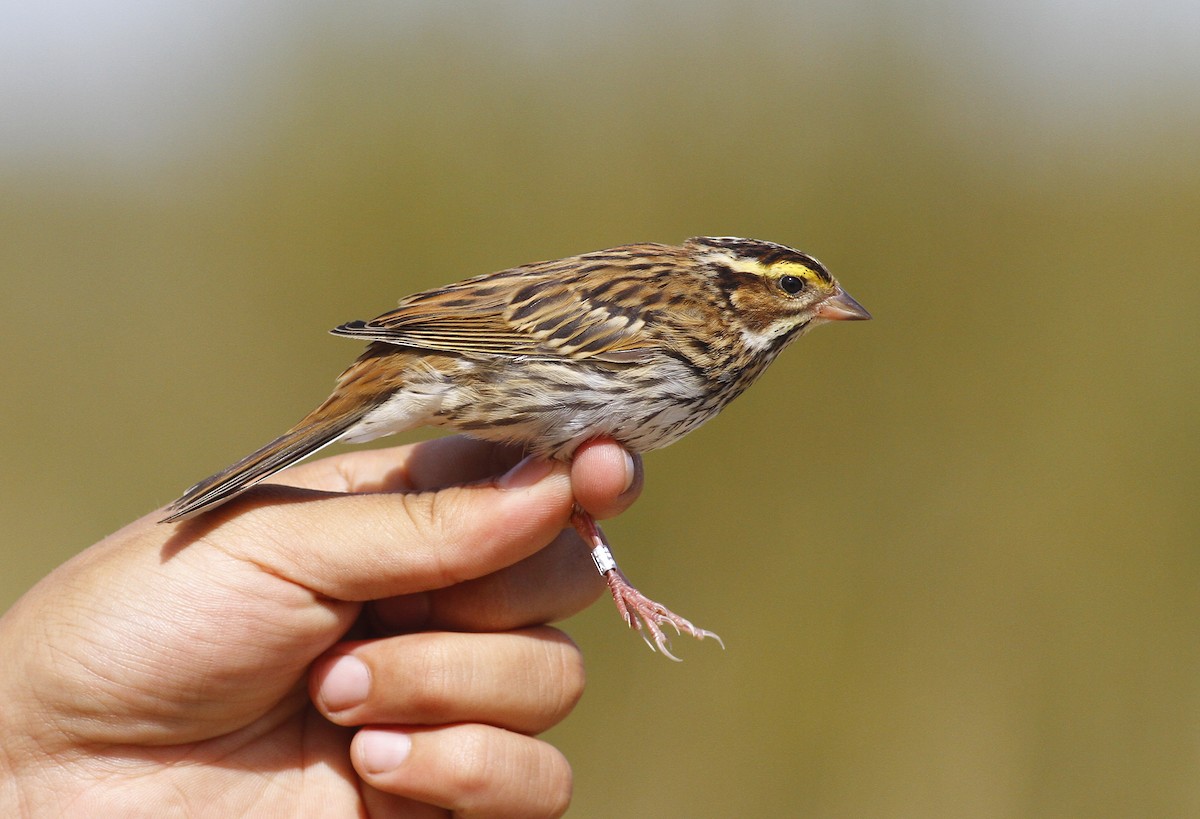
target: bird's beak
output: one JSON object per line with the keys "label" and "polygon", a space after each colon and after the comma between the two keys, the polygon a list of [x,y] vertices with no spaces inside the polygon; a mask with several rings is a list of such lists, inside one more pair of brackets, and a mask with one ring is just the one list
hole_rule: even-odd
{"label": "bird's beak", "polygon": [[840,290],[837,294],[824,302],[816,312],[818,317],[828,320],[867,320],[871,319],[870,313],[848,294]]}

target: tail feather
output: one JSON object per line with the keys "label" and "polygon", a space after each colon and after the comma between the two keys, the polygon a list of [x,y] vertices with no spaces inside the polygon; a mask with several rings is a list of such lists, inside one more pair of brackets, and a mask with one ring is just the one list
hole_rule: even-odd
{"label": "tail feather", "polygon": [[224,502],[243,492],[259,481],[295,463],[337,440],[365,414],[365,407],[363,412],[351,412],[334,418],[311,421],[307,419],[275,440],[227,468],[201,481],[187,490],[181,497],[167,507],[168,514],[160,523],[177,521]]}

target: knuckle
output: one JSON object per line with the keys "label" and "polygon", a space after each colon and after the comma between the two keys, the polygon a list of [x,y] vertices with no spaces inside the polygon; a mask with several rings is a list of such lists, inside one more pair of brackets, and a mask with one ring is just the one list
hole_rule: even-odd
{"label": "knuckle", "polygon": [[461,580],[446,560],[449,550],[444,548],[450,539],[449,524],[457,518],[445,491],[404,494],[399,496],[404,513],[404,521],[398,527],[396,534],[401,543],[415,540],[426,547],[424,551],[431,562],[430,571],[438,586],[450,586]]}
{"label": "knuckle", "polygon": [[[493,805],[498,793],[508,791],[500,799],[513,805],[521,805],[521,816],[533,819],[561,817],[569,807],[573,790],[573,773],[564,755],[556,748],[542,741],[519,735],[505,734],[500,736],[482,726],[464,726],[462,740],[453,763],[454,788],[460,796],[459,804],[467,807],[464,813],[480,812],[488,803]],[[502,740],[501,736],[517,740],[516,744]]]}
{"label": "knuckle", "polygon": [[489,740],[488,731],[481,726],[462,726],[460,741],[452,768],[456,791],[467,797],[466,801],[473,802],[488,795],[495,786],[497,775],[502,771],[505,760],[497,758],[493,744]]}
{"label": "knuckle", "polygon": [[461,696],[462,681],[450,672],[456,665],[448,654],[444,642],[436,639],[422,639],[406,660],[406,673],[415,683],[407,687],[407,710],[413,717],[423,721],[434,721],[446,718]]}
{"label": "knuckle", "polygon": [[399,498],[404,515],[402,525],[409,530],[406,534],[413,535],[426,542],[435,543],[440,539],[442,525],[438,515],[437,492],[427,493],[400,493]]}
{"label": "knuckle", "polygon": [[572,645],[569,650],[560,651],[560,669],[563,681],[563,694],[559,712],[564,716],[572,711],[582,698],[586,685],[586,674],[582,654]]}
{"label": "knuckle", "polygon": [[543,675],[539,675],[546,685],[554,685],[557,697],[546,697],[544,701],[554,703],[547,716],[555,723],[564,718],[571,712],[581,699],[586,685],[586,674],[582,654],[574,643],[565,634],[555,631],[550,639],[543,642],[545,655],[544,661],[550,673]]}

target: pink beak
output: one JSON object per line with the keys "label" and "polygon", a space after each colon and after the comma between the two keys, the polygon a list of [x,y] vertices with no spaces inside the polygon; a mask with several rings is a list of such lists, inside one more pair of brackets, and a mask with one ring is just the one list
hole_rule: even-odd
{"label": "pink beak", "polygon": [[815,313],[819,317],[828,320],[867,320],[871,319],[870,313],[848,294],[839,290],[838,294],[825,301]]}

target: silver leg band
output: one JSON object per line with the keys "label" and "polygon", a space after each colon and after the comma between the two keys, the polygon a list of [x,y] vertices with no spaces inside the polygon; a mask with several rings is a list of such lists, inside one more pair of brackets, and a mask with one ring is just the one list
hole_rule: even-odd
{"label": "silver leg band", "polygon": [[606,545],[601,544],[594,547],[591,552],[591,556],[595,564],[598,571],[602,576],[618,567],[609,549]]}

